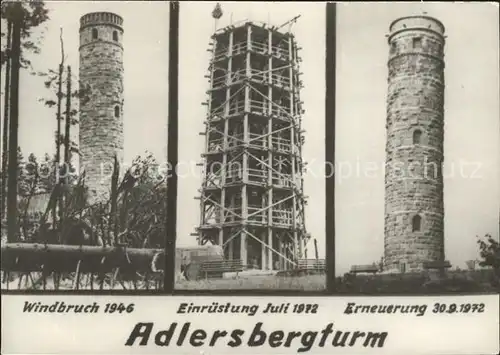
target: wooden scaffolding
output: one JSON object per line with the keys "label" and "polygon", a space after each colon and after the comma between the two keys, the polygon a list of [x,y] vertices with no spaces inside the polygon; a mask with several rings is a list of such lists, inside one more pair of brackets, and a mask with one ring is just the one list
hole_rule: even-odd
{"label": "wooden scaffolding", "polygon": [[278,28],[251,22],[245,22],[220,29],[213,35],[209,50],[212,54],[208,77],[210,84],[205,104],[208,112],[205,121],[205,149],[203,155],[203,179],[200,194],[201,221],[196,234],[200,245],[210,243],[223,246],[225,258],[229,260],[240,259],[245,267],[264,270],[286,270],[296,267],[299,259],[303,258],[309,236],[306,232],[304,215],[305,197],[303,193],[303,181],[304,163],[302,159],[303,133],[301,126],[301,116],[304,112],[299,94],[302,84],[300,79],[298,47],[293,34],[289,31],[281,33]]}

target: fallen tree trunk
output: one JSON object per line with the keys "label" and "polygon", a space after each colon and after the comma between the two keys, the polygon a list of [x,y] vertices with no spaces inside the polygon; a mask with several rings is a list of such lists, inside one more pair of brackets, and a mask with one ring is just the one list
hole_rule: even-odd
{"label": "fallen tree trunk", "polygon": [[163,249],[143,249],[122,247],[100,246],[76,246],[70,245],[48,244],[8,243],[1,246],[1,267],[2,271],[27,272],[74,272],[78,269],[80,273],[110,273],[119,269],[120,274],[135,273],[155,273],[163,271],[165,261]]}

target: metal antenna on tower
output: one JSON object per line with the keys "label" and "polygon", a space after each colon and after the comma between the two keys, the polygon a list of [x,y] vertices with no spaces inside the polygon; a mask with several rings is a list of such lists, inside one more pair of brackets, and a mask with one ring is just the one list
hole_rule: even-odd
{"label": "metal antenna on tower", "polygon": [[214,19],[214,32],[216,32],[217,28],[217,24],[218,20],[222,17],[223,13],[220,3],[217,3],[213,11],[212,12],[212,16]]}

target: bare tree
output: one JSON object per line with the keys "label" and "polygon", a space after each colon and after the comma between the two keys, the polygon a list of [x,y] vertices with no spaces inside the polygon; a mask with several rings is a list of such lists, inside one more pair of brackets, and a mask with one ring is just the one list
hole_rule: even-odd
{"label": "bare tree", "polygon": [[8,162],[8,141],[10,105],[9,106],[10,94],[10,78],[11,62],[9,58],[10,56],[11,41],[12,35],[12,21],[7,19],[7,23],[8,30],[7,34],[6,57],[5,87],[4,108],[3,128],[2,147],[2,165],[1,188],[1,200],[0,213],[4,215],[6,204]]}
{"label": "bare tree", "polygon": [[21,3],[15,3],[13,8],[12,19],[12,45],[10,53],[11,67],[10,105],[9,132],[9,140],[8,183],[7,200],[8,242],[15,242],[18,234],[17,221],[17,159],[18,137],[19,103],[19,78],[21,51],[21,35],[24,18],[24,14]]}

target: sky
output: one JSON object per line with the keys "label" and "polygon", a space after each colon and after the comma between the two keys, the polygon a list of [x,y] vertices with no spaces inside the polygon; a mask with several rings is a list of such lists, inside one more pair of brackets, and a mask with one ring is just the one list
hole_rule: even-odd
{"label": "sky", "polygon": [[[226,27],[232,21],[237,22],[247,19],[255,21],[268,22],[277,27],[300,14],[301,16],[291,29],[302,49],[300,53],[302,58],[301,69],[304,87],[301,91],[301,99],[304,103],[305,113],[302,118],[302,124],[305,131],[305,144],[303,148],[303,159],[308,162],[309,171],[304,178],[304,194],[310,197],[305,211],[306,227],[312,238],[317,238],[319,258],[324,258],[325,252],[325,180],[322,172],[325,156],[324,130],[325,56],[325,3],[277,3],[263,2],[259,3],[239,2],[222,2],[223,17],[217,22],[217,28]],[[205,107],[200,104],[206,100],[206,91],[209,87],[208,80],[204,76],[208,74],[210,53],[206,51],[209,47],[210,37],[214,30],[214,19],[210,16],[216,2],[182,2],[180,13],[179,55],[180,59],[179,74],[179,160],[184,166],[178,184],[178,246],[196,245],[196,237],[191,236],[200,221],[200,201],[195,199],[201,186],[201,168],[194,166],[200,161],[204,147],[204,137],[197,134],[205,130],[203,123],[207,113]],[[314,247],[311,239],[308,249],[308,257],[314,256]]]}
{"label": "sky", "polygon": [[[446,28],[445,63],[445,128],[444,151],[445,255],[454,267],[466,268],[465,261],[479,258],[475,237],[490,234],[498,239],[500,202],[500,147],[498,6],[485,3],[372,3],[342,3],[337,6],[336,129],[336,159],[337,169],[335,202],[336,206],[336,274],[343,274],[354,264],[369,264],[380,259],[383,254],[384,230],[384,176],[380,169],[377,173],[367,172],[369,164],[383,164],[385,160],[387,73],[388,46],[386,37],[390,23],[398,17],[424,13],[441,20]],[[348,177],[348,165],[355,172]],[[358,165],[360,173],[356,173]]]}
{"label": "sky", "polygon": [[[46,3],[50,19],[36,30],[43,31],[44,40],[41,45],[41,54],[29,54],[29,58],[32,62],[33,70],[45,72],[49,69],[57,69],[61,58],[59,35],[62,26],[66,61],[66,65],[71,65],[73,73],[78,73],[79,52],[79,21],[81,16],[89,12],[104,11],[114,12],[124,19],[124,163],[128,164],[138,155],[144,155],[145,151],[152,152],[159,161],[165,161],[166,153],[168,93],[168,54],[169,8],[168,2],[117,2],[55,1]],[[37,99],[50,96],[50,92],[44,87],[44,78],[29,75],[29,71],[23,70],[20,77],[20,107],[19,144],[26,158],[31,152],[38,156],[43,156],[45,152],[54,154],[55,147],[53,142],[57,124],[55,117],[57,108],[47,108]]]}

